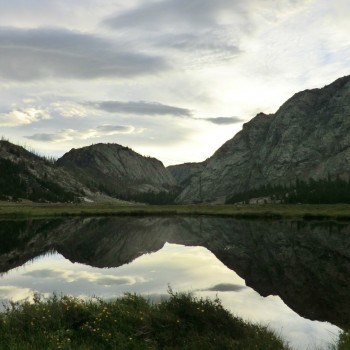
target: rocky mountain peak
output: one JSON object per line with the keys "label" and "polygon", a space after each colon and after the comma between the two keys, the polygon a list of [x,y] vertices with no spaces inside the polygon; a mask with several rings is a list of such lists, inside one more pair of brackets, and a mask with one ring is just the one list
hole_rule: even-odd
{"label": "rocky mountain peak", "polygon": [[74,176],[78,178],[88,186],[106,193],[110,195],[124,198],[128,197],[133,198],[139,194],[151,192],[153,193],[166,192],[175,187],[176,183],[169,171],[165,168],[161,161],[154,158],[142,156],[129,148],[118,144],[102,144],[101,143],[77,149],[73,149],[56,161],[59,166],[64,168]]}
{"label": "rocky mountain peak", "polygon": [[260,113],[254,118],[243,125],[243,129],[216,151],[213,156],[209,158],[204,169],[191,180],[177,199],[180,202],[213,201],[224,201],[227,196],[268,184],[278,184],[289,183],[297,179],[318,179],[332,176],[349,177],[350,164],[350,75],[339,79],[323,88],[307,90],[297,93],[284,103],[276,113],[268,115]]}

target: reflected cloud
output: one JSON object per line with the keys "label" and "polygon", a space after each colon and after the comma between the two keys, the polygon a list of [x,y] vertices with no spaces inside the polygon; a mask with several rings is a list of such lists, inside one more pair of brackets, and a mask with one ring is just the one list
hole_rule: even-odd
{"label": "reflected cloud", "polygon": [[142,283],[146,281],[146,279],[142,277],[128,276],[119,276],[109,275],[101,273],[88,272],[83,270],[77,271],[58,269],[40,269],[27,272],[23,274],[24,276],[43,279],[48,279],[59,280],[62,282],[69,282],[67,283],[77,282],[77,283],[85,281],[95,283],[102,286],[110,286],[115,285],[119,286],[126,285],[133,285],[137,283]]}
{"label": "reflected cloud", "polygon": [[214,286],[213,287],[201,290],[199,291],[208,291],[225,292],[238,292],[246,288],[248,287],[246,287],[241,285],[226,283],[222,283]]}
{"label": "reflected cloud", "polygon": [[15,302],[27,299],[33,296],[33,290],[28,288],[24,288],[15,286],[9,286],[0,286],[0,300],[11,300]]}

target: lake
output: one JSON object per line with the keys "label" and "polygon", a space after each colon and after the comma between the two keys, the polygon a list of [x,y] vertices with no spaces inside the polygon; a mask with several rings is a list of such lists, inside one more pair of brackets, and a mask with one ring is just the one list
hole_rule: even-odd
{"label": "lake", "polygon": [[0,302],[17,301],[32,297],[34,292],[49,296],[52,292],[84,297],[112,298],[127,292],[135,292],[156,300],[166,296],[169,286],[176,292],[191,292],[198,296],[214,298],[218,296],[226,308],[236,315],[250,321],[267,324],[297,349],[313,348],[326,349],[328,344],[336,341],[339,331],[350,323],[350,229],[349,223],[323,222],[254,220],[213,217],[162,217],[61,218],[57,219],[0,221]]}

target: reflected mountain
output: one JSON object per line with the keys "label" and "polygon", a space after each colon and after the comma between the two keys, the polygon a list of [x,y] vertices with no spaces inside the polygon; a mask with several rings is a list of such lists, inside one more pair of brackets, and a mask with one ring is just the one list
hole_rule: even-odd
{"label": "reflected mountain", "polygon": [[312,320],[328,321],[342,328],[350,324],[350,224],[251,220],[228,218],[198,217],[115,217],[113,218],[74,218],[50,220],[15,221],[1,221],[0,230],[0,272],[4,273],[48,252],[56,251],[71,261],[98,267],[117,267],[128,263],[144,254],[154,252],[162,248],[166,242],[190,246],[204,246],[229,268],[245,279],[247,285],[251,287],[263,296],[279,295],[286,304],[300,315]]}

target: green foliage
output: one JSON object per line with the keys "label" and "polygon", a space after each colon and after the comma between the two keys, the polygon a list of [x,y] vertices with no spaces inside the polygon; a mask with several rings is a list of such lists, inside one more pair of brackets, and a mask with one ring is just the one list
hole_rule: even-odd
{"label": "green foliage", "polygon": [[297,180],[291,191],[289,191],[289,195],[286,199],[286,203],[298,203],[321,204],[346,203],[350,203],[350,181],[346,181],[338,177],[334,179],[329,178],[325,179],[321,179],[317,180],[311,179],[307,182],[305,181]]}
{"label": "green foliage", "polygon": [[155,192],[149,191],[147,192],[130,194],[128,195],[122,196],[122,199],[132,201],[143,203],[147,203],[153,205],[163,205],[174,204],[175,198],[178,196],[179,192],[177,191],[173,191],[165,192],[167,191]]}
{"label": "green foliage", "polygon": [[[5,159],[0,159],[0,199],[5,200],[9,198],[16,200],[19,198],[27,199],[38,202],[42,201],[63,202],[75,201],[75,196],[72,192],[67,191],[57,184],[51,181],[37,177],[30,173],[23,162],[15,163]],[[16,150],[14,147],[14,153]]]}
{"label": "green foliage", "polygon": [[288,185],[267,185],[259,187],[259,188],[246,191],[230,196],[226,201],[227,204],[240,202],[249,203],[249,198],[270,197],[272,201],[277,201],[281,203],[292,204],[298,203],[311,204],[325,204],[350,203],[350,182],[337,177],[332,179],[329,175],[327,178],[318,180],[310,179],[308,181],[296,180],[295,182]]}
{"label": "green foliage", "polygon": [[20,174],[26,171],[24,165],[20,164],[15,164],[8,160],[4,159],[0,159],[0,199],[6,199],[8,195],[16,198],[20,197],[26,190],[26,185],[22,178],[21,178]]}
{"label": "green foliage", "polygon": [[75,298],[65,296],[61,297],[53,296],[47,300],[43,300],[35,294],[33,303],[11,303],[0,316],[0,349],[185,349],[240,349],[244,350],[255,349],[267,350],[290,349],[282,341],[264,326],[254,325],[245,322],[233,316],[223,308],[219,300],[197,299],[187,294],[175,294],[171,292],[170,299],[154,305],[142,297],[132,294],[127,294],[123,297],[109,302],[98,299],[85,301]]}
{"label": "green foliage", "polygon": [[336,350],[349,350],[350,348],[350,330],[348,330],[340,334],[339,340],[337,346]]}

